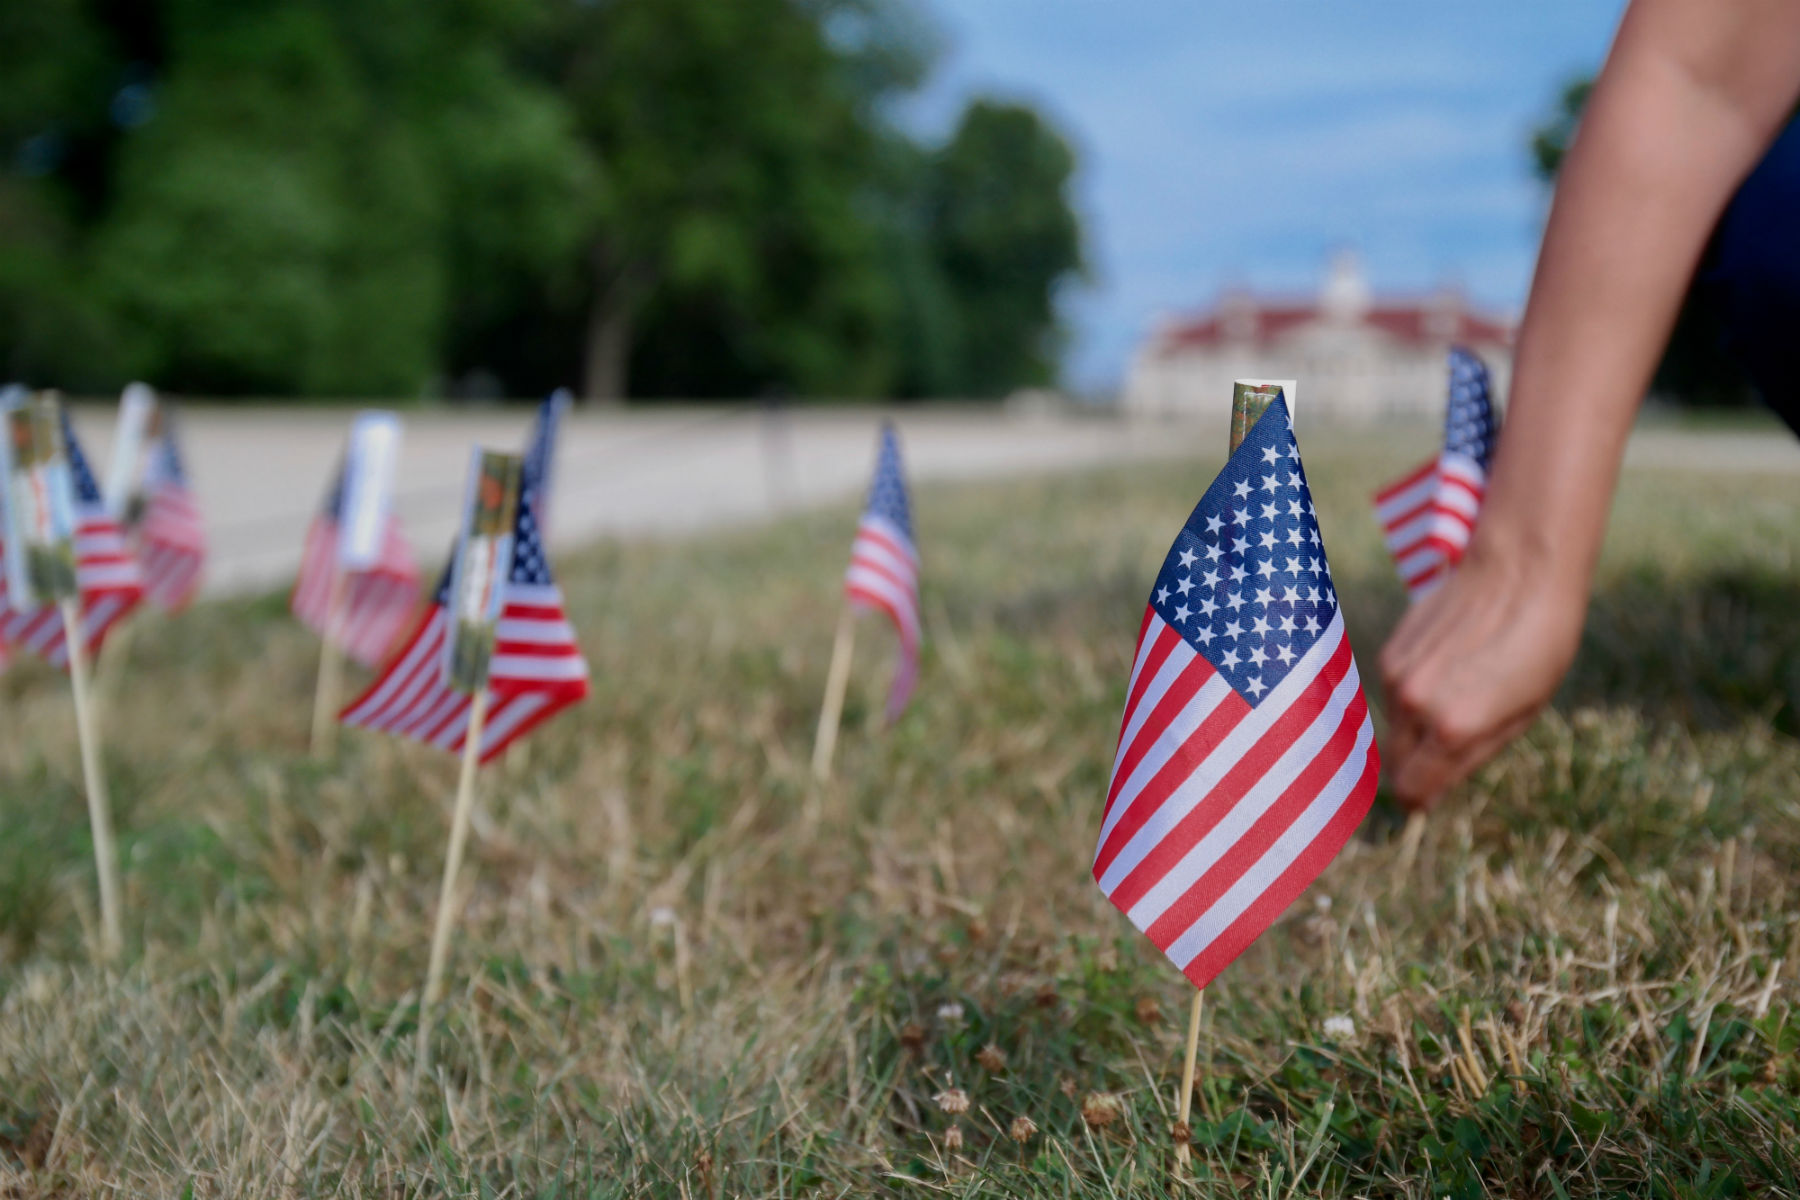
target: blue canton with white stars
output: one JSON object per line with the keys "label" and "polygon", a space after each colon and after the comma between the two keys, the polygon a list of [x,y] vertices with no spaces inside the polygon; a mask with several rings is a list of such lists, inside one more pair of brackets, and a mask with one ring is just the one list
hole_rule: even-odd
{"label": "blue canton with white stars", "polygon": [[1252,707],[1279,685],[1327,630],[1338,609],[1310,495],[1284,399],[1271,404],[1207,491],[1176,540],[1158,576],[1150,601],[1156,612],[1201,654]]}
{"label": "blue canton with white stars", "polygon": [[1450,352],[1450,382],[1445,438],[1445,451],[1464,455],[1480,464],[1484,471],[1489,467],[1495,439],[1495,426],[1488,369],[1477,356],[1462,347],[1453,347]]}
{"label": "blue canton with white stars", "polygon": [[913,530],[907,493],[904,481],[897,435],[892,425],[884,425],[874,478],[866,507],[866,514],[883,518],[904,533],[909,543],[913,541]]}
{"label": "blue canton with white stars", "polygon": [[[513,584],[546,586],[554,583],[539,528],[540,495],[554,451],[554,437],[559,409],[555,398],[541,404],[531,442],[522,461],[508,582]],[[441,576],[434,595],[433,605],[447,608],[454,567],[454,547],[452,558]]]}
{"label": "blue canton with white stars", "polygon": [[102,496],[83,452],[77,440],[66,406],[59,411],[65,446],[65,452],[74,484],[75,498],[78,503],[91,505],[101,503]]}

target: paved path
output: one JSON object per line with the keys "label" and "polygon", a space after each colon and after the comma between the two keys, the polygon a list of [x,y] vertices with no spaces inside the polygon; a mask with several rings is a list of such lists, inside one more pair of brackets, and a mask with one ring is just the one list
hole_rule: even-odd
{"label": "paved path", "polygon": [[[554,543],[567,548],[605,536],[658,536],[722,524],[760,522],[788,510],[851,498],[866,488],[880,411],[795,409],[773,419],[757,409],[685,408],[578,412],[569,417],[559,446],[552,521]],[[207,588],[213,595],[283,586],[296,570],[302,538],[342,447],[350,415],[345,409],[193,408],[184,413],[184,446],[212,539]],[[897,410],[909,473],[918,480],[992,478],[1132,461],[1202,455],[1210,463],[1225,440],[1225,423],[1137,424],[1101,417],[1078,418],[928,407]],[[396,501],[424,570],[433,573],[451,541],[471,445],[519,447],[531,416],[528,408],[407,414]],[[1780,432],[1686,434],[1656,427],[1635,434],[1627,460],[1633,468],[1800,473],[1800,443]],[[76,420],[97,469],[108,461],[112,411],[97,407],[78,411]],[[1364,430],[1354,437],[1399,436]],[[1409,429],[1406,440],[1429,440]]]}
{"label": "paved path", "polygon": [[[576,412],[568,418],[561,437],[553,489],[553,541],[566,548],[604,535],[650,536],[693,531],[703,526],[764,521],[786,510],[851,498],[866,487],[881,413],[874,410],[792,411],[774,418],[752,409],[686,408],[660,411]],[[304,529],[318,505],[341,449],[350,415],[347,411],[258,408],[195,409],[184,411],[184,450],[212,540],[207,591],[219,594],[282,586],[297,568]],[[994,477],[1186,454],[1220,440],[1209,428],[1135,426],[1116,421],[1002,414],[992,409],[970,411],[911,409],[897,412],[909,472],[919,480]],[[434,572],[454,534],[470,446],[520,447],[531,415],[521,407],[475,413],[407,413],[396,504],[426,574]],[[83,440],[98,471],[108,460],[112,412],[94,407],[75,414]]]}

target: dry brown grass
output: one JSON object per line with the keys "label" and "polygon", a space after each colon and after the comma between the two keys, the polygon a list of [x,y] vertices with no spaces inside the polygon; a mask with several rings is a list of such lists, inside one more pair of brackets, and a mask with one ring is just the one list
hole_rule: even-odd
{"label": "dry brown grass", "polygon": [[[596,677],[595,696],[485,778],[450,998],[434,1040],[434,1077],[410,1094],[411,1044],[455,764],[377,737],[348,737],[339,763],[313,765],[303,747],[314,647],[271,598],[146,624],[107,727],[133,948],[117,971],[90,965],[92,872],[65,692],[58,678],[24,669],[0,683],[0,1196],[1158,1196],[1162,1195],[1703,1196],[1797,1191],[1795,978],[1800,965],[1800,499],[1791,480],[1638,475],[1627,480],[1585,650],[1559,707],[1441,813],[1405,873],[1390,821],[1373,820],[1313,891],[1209,993],[1191,1182],[1170,1181],[1170,1130],[1186,985],[1098,894],[1087,873],[1133,635],[1153,568],[1211,471],[1197,466],[928,492],[918,497],[931,642],[919,701],[890,734],[875,730],[885,642],[866,636],[833,788],[818,824],[804,822],[804,771],[850,521],[848,510],[674,546],[605,546],[565,565],[564,583]],[[1404,455],[1352,439],[1312,446],[1309,462],[1357,646],[1369,655],[1400,606],[1363,497]]]}

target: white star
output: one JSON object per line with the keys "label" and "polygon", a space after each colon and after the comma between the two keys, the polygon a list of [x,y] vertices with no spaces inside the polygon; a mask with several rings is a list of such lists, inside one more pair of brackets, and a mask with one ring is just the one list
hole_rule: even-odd
{"label": "white star", "polygon": [[1227,650],[1220,660],[1220,667],[1228,669],[1237,666],[1241,660],[1238,657],[1235,650]]}
{"label": "white star", "polygon": [[1203,625],[1192,635],[1200,642],[1203,647],[1209,645],[1216,635],[1212,629],[1208,626]]}
{"label": "white star", "polygon": [[1269,589],[1263,588],[1257,590],[1256,597],[1256,602],[1266,607],[1270,602],[1272,593]]}
{"label": "white star", "polygon": [[1217,609],[1218,605],[1213,599],[1201,598],[1199,602],[1201,606],[1199,610],[1202,617],[1210,618]]}
{"label": "white star", "polygon": [[1289,511],[1288,515],[1296,517],[1301,516],[1301,502],[1297,499],[1291,499],[1288,501]]}
{"label": "white star", "polygon": [[1165,604],[1170,594],[1168,587],[1162,587],[1158,589],[1156,596],[1156,603],[1161,604]]}
{"label": "white star", "polygon": [[1202,550],[1209,562],[1217,562],[1221,559],[1222,552],[1216,544],[1210,544]]}
{"label": "white star", "polygon": [[1215,570],[1208,570],[1203,577],[1203,582],[1206,587],[1215,587],[1219,580],[1219,572]]}
{"label": "white star", "polygon": [[1296,546],[1300,546],[1304,545],[1306,540],[1302,534],[1300,529],[1297,527],[1290,530],[1286,539],[1289,543]]}
{"label": "white star", "polygon": [[1185,569],[1191,567],[1197,557],[1190,549],[1184,548],[1179,555],[1180,566]]}
{"label": "white star", "polygon": [[1262,453],[1266,463],[1273,465],[1280,459],[1280,453],[1277,448],[1271,446],[1264,449]]}
{"label": "white star", "polygon": [[1227,564],[1227,569],[1230,575],[1232,582],[1240,582],[1247,578],[1248,573],[1240,563]]}
{"label": "white star", "polygon": [[1295,628],[1295,621],[1291,614],[1279,617],[1278,627],[1281,632],[1291,634]]}
{"label": "white star", "polygon": [[1260,535],[1262,548],[1267,549],[1275,547],[1278,543],[1278,539],[1273,531],[1265,531]]}
{"label": "white star", "polygon": [[1186,596],[1193,586],[1191,578],[1181,578],[1177,584],[1177,593],[1182,596]]}
{"label": "white star", "polygon": [[1272,492],[1274,491],[1277,485],[1278,481],[1275,475],[1271,474],[1263,477],[1261,483],[1261,489]]}
{"label": "white star", "polygon": [[1247,657],[1248,661],[1252,664],[1260,668],[1266,661],[1268,657],[1262,647],[1258,646],[1251,649]]}
{"label": "white star", "polygon": [[1283,644],[1277,647],[1275,655],[1280,662],[1285,665],[1291,662],[1295,656],[1290,646]]}
{"label": "white star", "polygon": [[1258,564],[1256,571],[1265,579],[1270,578],[1276,573],[1276,569],[1272,562],[1268,559],[1262,559]]}
{"label": "white star", "polygon": [[1321,600],[1328,605],[1334,602],[1334,598],[1329,587],[1321,588]]}
{"label": "white star", "polygon": [[1234,612],[1238,611],[1245,605],[1246,601],[1242,595],[1234,592],[1226,602],[1226,606]]}
{"label": "white star", "polygon": [[1174,615],[1178,623],[1187,621],[1192,611],[1184,604],[1175,609]]}
{"label": "white star", "polygon": [[1207,516],[1207,529],[1208,533],[1217,533],[1223,526],[1225,522],[1215,514]]}
{"label": "white star", "polygon": [[1250,676],[1245,683],[1245,689],[1250,691],[1253,698],[1259,698],[1262,693],[1266,689],[1257,676]]}
{"label": "white star", "polygon": [[1241,622],[1234,620],[1225,624],[1222,631],[1225,636],[1236,638],[1241,636],[1243,632]]}
{"label": "white star", "polygon": [[1255,618],[1251,627],[1253,632],[1259,635],[1265,635],[1269,633],[1270,629],[1270,625],[1266,615]]}
{"label": "white star", "polygon": [[1247,480],[1241,480],[1234,486],[1234,495],[1240,498],[1244,498],[1250,495],[1252,488]]}
{"label": "white star", "polygon": [[1310,541],[1312,545],[1316,547],[1320,546],[1320,539],[1316,528],[1309,530]]}
{"label": "white star", "polygon": [[1262,505],[1263,518],[1272,521],[1279,515],[1277,503],[1271,502]]}
{"label": "white star", "polygon": [[1309,614],[1305,617],[1304,632],[1311,633],[1317,632],[1319,628],[1316,618],[1313,615]]}

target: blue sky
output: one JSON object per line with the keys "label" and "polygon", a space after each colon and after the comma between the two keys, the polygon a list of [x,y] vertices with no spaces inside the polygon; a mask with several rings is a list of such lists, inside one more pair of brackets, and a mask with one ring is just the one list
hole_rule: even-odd
{"label": "blue sky", "polygon": [[939,72],[907,115],[923,130],[943,131],[971,93],[1028,99],[1048,111],[1081,152],[1076,201],[1086,221],[1094,278],[1066,301],[1073,335],[1067,374],[1081,388],[1115,384],[1136,342],[1159,313],[1203,308],[1226,283],[1279,291],[1312,291],[1329,250],[1345,244],[1358,248],[1377,290],[1423,291],[1443,282],[1458,282],[1480,303],[1513,314],[1523,305],[1545,206],[1544,190],[1531,175],[1527,139],[1566,81],[1599,65],[1624,4],[1618,0],[926,0],[946,45]]}

